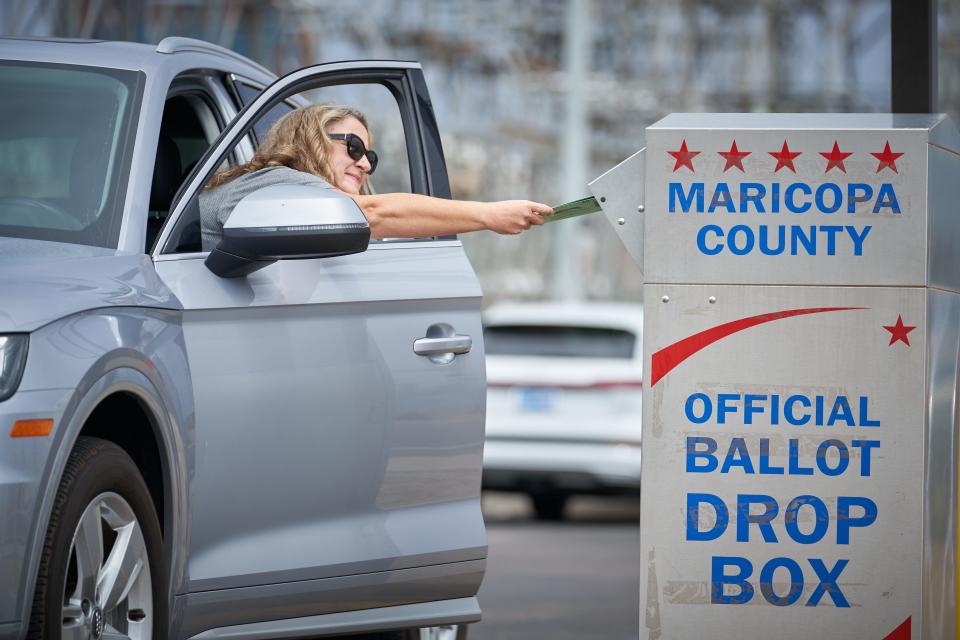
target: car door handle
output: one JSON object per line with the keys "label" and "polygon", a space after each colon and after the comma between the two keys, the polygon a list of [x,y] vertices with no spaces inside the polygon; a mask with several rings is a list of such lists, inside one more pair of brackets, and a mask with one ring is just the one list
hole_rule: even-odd
{"label": "car door handle", "polygon": [[416,354],[422,356],[438,356],[448,354],[462,354],[470,352],[472,347],[472,338],[467,335],[454,335],[447,337],[425,337],[415,340],[413,349]]}

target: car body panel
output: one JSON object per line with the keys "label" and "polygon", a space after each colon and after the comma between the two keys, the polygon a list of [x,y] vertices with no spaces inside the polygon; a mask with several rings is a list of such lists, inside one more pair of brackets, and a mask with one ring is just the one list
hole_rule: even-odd
{"label": "car body panel", "polygon": [[0,59],[9,60],[21,60],[62,64],[66,62],[74,65],[132,70],[152,71],[168,62],[155,54],[155,46],[137,43],[90,40],[72,40],[37,38],[19,38],[5,37],[0,40]]}
{"label": "car body panel", "polygon": [[[280,261],[243,279],[220,279],[208,271],[200,258],[158,261],[158,270],[184,304],[184,327],[197,401],[197,470],[192,485],[190,591],[222,589],[486,557],[478,495],[484,400],[474,392],[483,379],[483,352],[462,355],[445,367],[413,354],[412,343],[436,322],[447,322],[468,335],[479,335],[479,287],[458,243],[380,246],[352,256],[314,260]],[[450,527],[437,536],[416,526],[425,519],[442,519]],[[332,449],[325,442],[352,443]]]}
{"label": "car body panel", "polygon": [[446,625],[476,622],[480,620],[480,608],[476,597],[465,597],[412,604],[384,606],[371,609],[320,614],[275,621],[252,623],[217,628],[192,636],[192,640],[278,640],[290,638],[310,638],[399,629],[408,629],[429,626],[437,620],[447,621]]}
{"label": "car body panel", "polygon": [[[389,571],[365,573],[300,582],[287,582],[255,587],[198,592],[185,595],[186,624],[175,632],[176,637],[185,638],[218,635],[229,636],[231,628],[236,632],[260,623],[273,623],[274,630],[278,621],[328,615],[345,612],[371,612],[371,602],[376,602],[376,609],[469,598],[475,595],[485,568],[485,560],[473,560],[443,565],[429,565]],[[311,636],[321,629],[313,628]],[[237,635],[245,638],[246,632]],[[477,621],[477,616],[468,621]]]}
{"label": "car body panel", "polygon": [[5,520],[0,549],[0,566],[4,576],[20,576],[2,581],[16,594],[16,598],[0,597],[0,620],[28,619],[39,555],[56,491],[71,447],[88,416],[102,399],[113,393],[133,394],[153,417],[155,436],[162,446],[161,455],[169,472],[165,494],[172,509],[165,534],[175,544],[170,545],[172,582],[182,581],[185,555],[187,475],[193,455],[181,434],[192,430],[193,398],[178,311],[128,308],[89,310],[48,324],[31,334],[30,352],[19,391],[11,399],[0,404],[0,429],[7,433],[14,420],[24,418],[54,418],[54,428],[50,437],[9,440],[0,449],[0,507],[5,511],[29,509],[23,518]]}
{"label": "car body panel", "polygon": [[495,305],[485,312],[484,327],[562,327],[624,330],[637,337],[631,358],[567,357],[487,353],[488,400],[484,460],[484,486],[504,490],[559,490],[584,493],[633,492],[640,488],[640,425],[642,405],[642,306],[634,304],[596,303],[520,303]]}
{"label": "car body panel", "polygon": [[594,441],[599,442],[618,441],[627,442],[640,440],[636,412],[641,408],[642,370],[639,359],[536,357],[489,354],[488,359],[488,415],[495,417],[513,416],[511,421],[491,419],[487,427],[487,435],[491,437]]}
{"label": "car body panel", "polygon": [[637,471],[641,463],[641,448],[635,443],[609,443],[574,440],[565,441],[554,439],[543,441],[528,439],[513,440],[491,436],[485,447],[484,487],[493,490],[515,491],[538,490],[557,490],[575,493],[604,495],[625,493],[634,494],[640,490],[640,479]]}
{"label": "car body panel", "polygon": [[0,257],[4,266],[0,271],[0,299],[6,301],[0,311],[0,332],[29,332],[60,318],[90,310],[111,307],[142,307],[180,309],[180,304],[156,274],[152,262],[147,256],[125,253],[96,247],[18,238],[0,237]]}

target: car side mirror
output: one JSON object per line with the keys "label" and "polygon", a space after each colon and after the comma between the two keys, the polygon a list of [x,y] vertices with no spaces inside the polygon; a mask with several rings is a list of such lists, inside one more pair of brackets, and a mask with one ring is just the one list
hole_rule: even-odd
{"label": "car side mirror", "polygon": [[320,258],[346,255],[365,251],[369,245],[370,228],[359,206],[347,195],[335,190],[303,185],[272,185],[258,190],[244,198],[237,204],[224,226],[222,239],[204,263],[214,274],[226,278],[245,276],[278,260]]}

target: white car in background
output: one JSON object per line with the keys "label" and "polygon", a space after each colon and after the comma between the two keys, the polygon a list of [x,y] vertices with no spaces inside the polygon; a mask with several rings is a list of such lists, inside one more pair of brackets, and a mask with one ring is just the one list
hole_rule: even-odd
{"label": "white car in background", "polygon": [[638,304],[604,303],[518,303],[494,305],[484,314],[488,393],[483,481],[484,489],[529,493],[538,519],[562,520],[567,499],[574,494],[609,495],[639,493],[641,460],[642,356],[642,306]]}

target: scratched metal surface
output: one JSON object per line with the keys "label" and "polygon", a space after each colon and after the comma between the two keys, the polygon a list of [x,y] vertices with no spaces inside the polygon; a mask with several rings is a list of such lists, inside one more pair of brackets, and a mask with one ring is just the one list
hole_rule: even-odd
{"label": "scratched metal surface", "polygon": [[[738,638],[819,637],[881,640],[910,618],[915,639],[920,637],[924,501],[925,366],[927,294],[925,288],[645,285],[644,459],[641,506],[641,638],[682,639],[696,637]],[[765,538],[763,527],[745,522],[746,510],[738,510],[739,495],[768,495],[777,505]],[[687,472],[687,437],[709,438],[716,443],[716,469],[709,472]],[[713,572],[713,558],[736,558],[751,563],[751,573],[746,579],[754,593],[741,604],[734,603],[744,592],[738,580],[721,580]],[[842,498],[865,498],[876,504],[877,520],[867,524],[866,508],[849,507],[849,541],[839,538],[838,506]],[[728,514],[727,527],[718,526],[715,508],[704,505],[688,512],[688,493],[714,495]],[[789,527],[785,515],[793,498],[808,495],[820,502],[798,508]],[[737,332],[726,331],[727,323],[778,312],[811,310],[743,322]],[[735,560],[721,560],[723,576],[735,576],[740,570]],[[775,571],[761,580],[762,570],[773,558],[786,558]],[[713,540],[688,539],[715,528],[723,532]],[[765,505],[754,503],[748,513],[755,519],[767,512]],[[720,394],[733,394],[724,402],[731,410],[719,419]],[[870,471],[865,473],[867,449],[855,441],[878,441],[869,447]],[[823,416],[818,421],[816,397],[824,398]],[[940,392],[953,398],[953,379]],[[827,441],[824,457],[818,464],[817,449]],[[746,419],[746,395],[755,410]],[[727,456],[736,438],[743,448]],[[706,402],[712,403],[712,416],[706,420]],[[696,396],[689,413],[685,407],[690,396]],[[706,466],[708,455],[694,460]]]}

